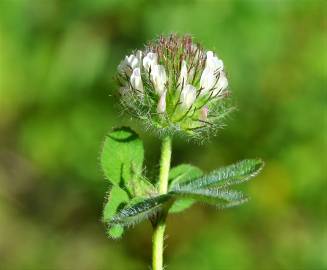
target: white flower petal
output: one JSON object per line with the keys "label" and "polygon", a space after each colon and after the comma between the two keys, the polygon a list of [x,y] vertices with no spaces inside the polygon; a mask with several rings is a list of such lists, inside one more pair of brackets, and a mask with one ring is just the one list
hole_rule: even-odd
{"label": "white flower petal", "polygon": [[215,71],[219,71],[223,69],[223,61],[221,60],[216,56],[214,54],[212,51],[208,51],[206,54],[206,67],[207,67]]}
{"label": "white flower petal", "polygon": [[157,64],[157,59],[158,57],[156,53],[150,52],[143,58],[143,66],[145,69],[145,70],[149,71],[149,70],[151,66],[151,70],[155,64],[156,66]]}
{"label": "white flower petal", "polygon": [[213,51],[208,51],[206,52],[207,60],[209,59],[211,59],[215,56],[214,55]]}
{"label": "white flower petal", "polygon": [[132,54],[128,56],[125,56],[125,59],[122,61],[121,62],[118,67],[118,71],[121,73],[126,73],[129,77],[131,74],[132,70],[138,67],[140,67],[141,63],[141,58],[140,60],[139,56],[136,56]]}
{"label": "white flower petal", "polygon": [[222,95],[228,86],[228,81],[226,76],[224,72],[221,72],[220,75],[219,79],[215,87],[215,89],[213,93],[213,96],[220,95],[218,96]]}
{"label": "white flower petal", "polygon": [[136,68],[132,71],[134,72],[131,74],[130,80],[132,87],[142,92],[143,92],[143,83],[142,81],[140,68]]}
{"label": "white flower petal", "polygon": [[181,101],[183,107],[189,108],[193,104],[196,99],[196,89],[193,85],[187,84],[183,89],[181,93],[180,101]]}
{"label": "white flower petal", "polygon": [[160,95],[165,91],[165,85],[167,81],[167,77],[164,66],[160,65],[153,65],[151,69],[151,75],[150,73],[151,80],[155,88],[156,92]]}
{"label": "white flower petal", "polygon": [[203,70],[200,80],[200,87],[202,88],[201,92],[201,96],[209,92],[208,91],[212,89],[214,86],[217,80],[217,79],[214,72],[211,68],[207,67]]}

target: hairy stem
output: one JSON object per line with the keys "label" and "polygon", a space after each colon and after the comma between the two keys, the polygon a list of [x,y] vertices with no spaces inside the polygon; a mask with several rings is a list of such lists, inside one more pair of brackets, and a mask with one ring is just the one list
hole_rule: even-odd
{"label": "hairy stem", "polygon": [[163,139],[161,153],[160,167],[159,184],[159,193],[161,194],[165,194],[167,193],[168,185],[168,181],[170,166],[172,147],[172,145],[171,138],[168,136]]}
{"label": "hairy stem", "polygon": [[[163,254],[165,225],[167,213],[161,213],[158,217],[156,224],[154,226],[154,230],[152,239],[153,245],[153,255],[152,270],[163,270]],[[162,144],[160,165],[159,186],[159,194],[163,194],[167,193],[168,185],[168,181],[170,166],[171,157],[172,149],[172,145],[171,138],[168,136],[163,139]]]}

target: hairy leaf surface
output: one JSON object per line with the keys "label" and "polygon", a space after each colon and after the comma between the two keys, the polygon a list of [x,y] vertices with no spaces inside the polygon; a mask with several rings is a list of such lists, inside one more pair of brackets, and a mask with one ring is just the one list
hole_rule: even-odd
{"label": "hairy leaf surface", "polygon": [[[180,184],[197,178],[202,176],[203,175],[202,170],[194,166],[187,164],[181,164],[171,169],[169,175],[169,190],[173,188],[174,185]],[[174,202],[169,210],[170,213],[175,213],[180,212],[188,208],[193,204],[194,200],[192,199],[179,199]]]}
{"label": "hairy leaf surface", "polygon": [[193,190],[211,188],[224,188],[233,185],[241,183],[247,181],[257,175],[262,168],[264,164],[262,160],[258,159],[247,159],[231,165],[217,169],[207,175],[206,175],[195,180],[191,180],[180,184],[175,185],[171,190],[177,190],[183,187],[187,187],[188,190]]}
{"label": "hairy leaf surface", "polygon": [[165,207],[169,205],[172,200],[172,196],[168,194],[163,195],[159,195],[155,197],[149,198],[131,205],[129,205],[121,210],[114,216],[112,218],[110,222],[112,224],[118,224],[124,226],[128,226],[133,225],[147,219],[152,216]]}
{"label": "hairy leaf surface", "polygon": [[232,190],[212,189],[206,189],[190,190],[185,188],[183,189],[175,190],[170,192],[169,194],[173,195],[175,199],[184,198],[189,198],[197,201],[206,203],[214,205],[220,208],[226,208],[238,205],[243,203],[248,200],[246,196],[241,192]]}

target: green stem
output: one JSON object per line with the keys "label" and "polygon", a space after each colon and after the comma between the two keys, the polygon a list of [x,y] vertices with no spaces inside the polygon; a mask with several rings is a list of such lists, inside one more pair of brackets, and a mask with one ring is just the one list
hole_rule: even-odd
{"label": "green stem", "polygon": [[[164,235],[166,223],[166,219],[167,213],[161,213],[155,225],[152,239],[153,245],[153,255],[152,270],[163,270],[163,257]],[[168,189],[168,181],[170,166],[172,149],[172,145],[171,138],[168,136],[163,139],[162,145],[160,165],[159,186],[159,194],[166,194]]]}
{"label": "green stem", "polygon": [[167,193],[168,185],[168,181],[170,166],[172,149],[172,145],[171,138],[168,136],[163,139],[161,153],[160,167],[159,184],[159,193],[161,194],[165,194]]}

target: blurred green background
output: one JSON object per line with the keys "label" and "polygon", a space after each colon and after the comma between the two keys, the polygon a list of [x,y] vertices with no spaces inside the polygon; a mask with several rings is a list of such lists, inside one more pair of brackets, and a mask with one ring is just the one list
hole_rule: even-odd
{"label": "blurred green background", "polygon": [[173,163],[190,162],[207,171],[244,158],[261,157],[267,162],[261,175],[244,187],[253,199],[248,204],[221,212],[209,207],[196,206],[181,214],[171,216],[168,222],[168,236],[165,257],[169,270],[206,269],[234,270],[327,269],[326,194],[326,59],[326,2],[314,0],[310,1],[255,0],[243,1],[199,1],[73,0],[0,0],[0,269],[21,269],[89,269],[128,270],[149,269],[151,257],[151,226],[146,222],[128,231],[122,240],[114,241],[106,238],[104,227],[100,220],[104,199],[108,186],[102,175],[99,164],[100,147],[107,131],[123,123],[134,127],[145,141],[147,169],[150,174],[158,168],[159,140],[143,131],[141,126],[127,118],[123,118],[116,101],[110,94],[116,87],[112,79],[119,61],[134,48],[142,47],[145,42],[161,34],[178,33],[190,33],[207,48],[215,50],[224,61],[229,77],[231,90],[238,108],[229,121],[228,126],[206,145],[187,144],[178,140],[174,143]]}

